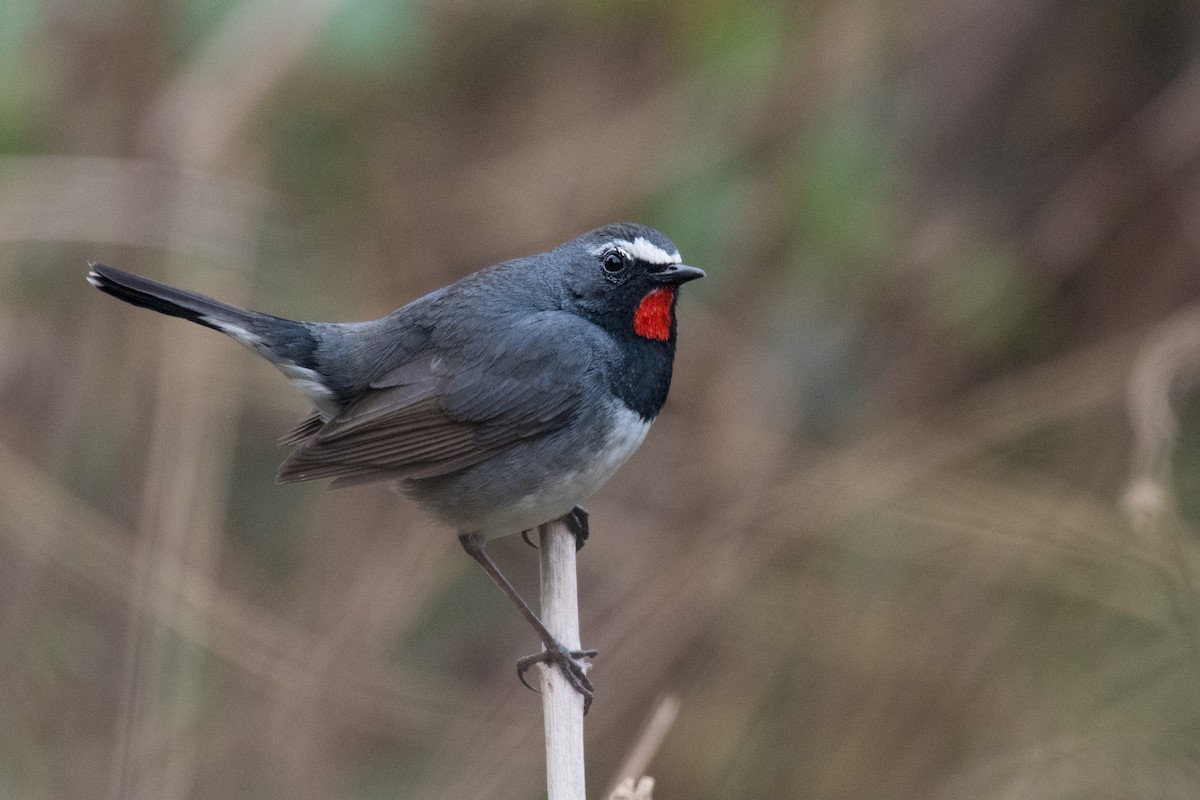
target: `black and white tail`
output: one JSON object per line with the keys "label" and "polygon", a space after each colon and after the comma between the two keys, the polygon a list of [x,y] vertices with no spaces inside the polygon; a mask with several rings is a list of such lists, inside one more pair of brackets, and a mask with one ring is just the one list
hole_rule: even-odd
{"label": "black and white tail", "polygon": [[100,264],[90,263],[87,281],[103,292],[133,305],[187,320],[224,333],[274,364],[296,388],[304,394],[328,417],[338,409],[334,391],[317,367],[316,356],[318,341],[312,327],[308,324],[240,308],[220,302],[200,294],[180,289]]}
{"label": "black and white tail", "polygon": [[89,263],[88,282],[103,292],[133,305],[191,321],[230,335],[246,344],[252,344],[245,339],[253,337],[251,329],[253,320],[258,314],[217,301],[200,294],[176,288],[136,275],[97,263]]}

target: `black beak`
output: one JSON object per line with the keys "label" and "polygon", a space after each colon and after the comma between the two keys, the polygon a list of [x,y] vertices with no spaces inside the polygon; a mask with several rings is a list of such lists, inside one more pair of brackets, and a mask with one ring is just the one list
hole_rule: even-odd
{"label": "black beak", "polygon": [[662,270],[653,273],[652,278],[655,282],[664,284],[677,285],[696,279],[705,277],[706,273],[701,269],[680,264],[671,264],[665,266]]}

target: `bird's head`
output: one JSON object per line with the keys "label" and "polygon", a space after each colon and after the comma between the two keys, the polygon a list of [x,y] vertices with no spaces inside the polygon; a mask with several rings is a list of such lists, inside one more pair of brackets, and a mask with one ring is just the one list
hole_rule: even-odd
{"label": "bird's head", "polygon": [[705,276],[701,269],[682,264],[678,248],[663,234],[646,226],[630,223],[619,223],[598,228],[560,246],[555,252],[566,263],[565,278],[569,300],[576,311],[615,334],[630,334],[647,340],[673,343],[675,338],[675,305],[680,284]]}

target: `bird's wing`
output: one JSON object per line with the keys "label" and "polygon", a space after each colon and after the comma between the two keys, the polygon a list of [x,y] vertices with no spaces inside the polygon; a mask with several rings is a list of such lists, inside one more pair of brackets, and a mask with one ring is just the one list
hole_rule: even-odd
{"label": "bird's wing", "polygon": [[281,466],[278,477],[282,483],[334,478],[334,487],[400,478],[425,478],[451,473],[483,460],[519,440],[558,429],[569,421],[579,404],[585,375],[593,367],[593,348],[563,334],[582,322],[561,312],[544,312],[519,321],[480,343],[474,352],[463,354],[464,347],[439,347],[436,341],[429,350],[379,376],[366,392],[337,416],[318,427],[308,424],[297,430],[298,447]]}

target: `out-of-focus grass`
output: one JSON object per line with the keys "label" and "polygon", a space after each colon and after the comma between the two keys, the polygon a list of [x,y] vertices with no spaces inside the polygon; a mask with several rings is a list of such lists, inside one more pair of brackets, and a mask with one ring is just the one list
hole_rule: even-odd
{"label": "out-of-focus grass", "polygon": [[[0,448],[0,795],[7,797],[314,798],[538,796],[542,782],[539,704],[513,681],[511,663],[535,642],[445,530],[385,490],[273,485],[277,435],[306,409],[272,370],[211,333],[115,304],[83,283],[84,260],[95,258],[290,317],[346,319],[377,315],[491,261],[535,251],[601,222],[632,216],[663,228],[710,277],[684,292],[675,388],[646,445],[590,505],[595,533],[580,560],[584,641],[601,649],[587,740],[592,793],[607,784],[660,695],[678,693],[682,710],[651,769],[662,797],[1189,798],[1200,792],[1200,611],[1196,551],[1197,418],[1185,307],[1196,301],[1197,60],[1185,3],[854,3],[778,4],[587,2],[527,5],[187,2],[166,11],[151,2],[91,8],[14,3],[1,17],[0,74]],[[497,556],[525,591],[533,592],[537,560],[516,540],[496,543]]]}

